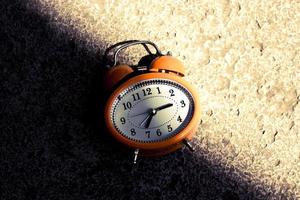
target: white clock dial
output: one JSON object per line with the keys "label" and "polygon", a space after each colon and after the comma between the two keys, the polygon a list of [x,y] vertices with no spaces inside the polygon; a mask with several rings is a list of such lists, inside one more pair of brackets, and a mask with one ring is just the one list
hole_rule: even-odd
{"label": "white clock dial", "polygon": [[176,82],[165,79],[151,79],[149,80],[142,81],[135,84],[122,91],[119,96],[115,99],[113,101],[111,113],[111,119],[115,128],[117,129],[119,133],[129,139],[140,142],[155,142],[167,139],[175,135],[187,126],[191,119],[194,111],[194,102],[191,94],[185,87]]}

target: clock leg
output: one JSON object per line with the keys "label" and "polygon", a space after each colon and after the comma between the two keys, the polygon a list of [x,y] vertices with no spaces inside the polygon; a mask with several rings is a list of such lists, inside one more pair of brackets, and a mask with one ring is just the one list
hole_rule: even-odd
{"label": "clock leg", "polygon": [[183,140],[183,144],[187,146],[187,147],[190,151],[194,152],[195,150],[193,146],[190,142],[185,139]]}
{"label": "clock leg", "polygon": [[133,164],[136,164],[137,162],[138,155],[139,153],[139,149],[135,149],[134,153],[134,157]]}

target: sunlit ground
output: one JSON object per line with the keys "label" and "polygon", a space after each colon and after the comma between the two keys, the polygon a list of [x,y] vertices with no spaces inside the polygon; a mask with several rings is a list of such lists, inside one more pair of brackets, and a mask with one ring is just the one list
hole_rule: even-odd
{"label": "sunlit ground", "polygon": [[[201,124],[197,134],[196,141],[199,148],[207,150],[210,159],[227,169],[233,168],[248,175],[242,178],[255,184],[263,184],[274,187],[279,193],[292,193],[300,197],[300,140],[299,136],[300,126],[300,7],[300,1],[274,1],[270,0],[244,1],[181,1],[177,0],[157,1],[137,1],[64,0],[41,0],[38,12],[52,18],[53,25],[65,30],[72,30],[71,37],[86,41],[91,51],[103,50],[107,45],[120,41],[130,39],[148,39],[158,44],[164,51],[171,50],[175,56],[181,59],[186,66],[187,74],[186,79],[197,86],[200,94],[203,114]],[[139,57],[138,52],[134,51],[130,58],[135,59]]]}

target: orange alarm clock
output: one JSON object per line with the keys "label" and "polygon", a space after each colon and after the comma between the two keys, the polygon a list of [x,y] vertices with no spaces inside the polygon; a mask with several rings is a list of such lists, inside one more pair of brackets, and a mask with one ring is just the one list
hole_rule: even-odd
{"label": "orange alarm clock", "polygon": [[[183,79],[184,73],[184,67],[181,61],[171,56],[170,53],[163,55],[156,45],[150,41],[131,40],[114,44],[106,50],[104,57],[108,70],[105,77],[105,86],[110,92],[104,112],[105,123],[109,133],[117,140],[134,151],[134,164],[140,151],[141,155],[163,155],[172,152],[185,145],[191,150],[194,150],[189,141],[190,141],[195,133],[200,120],[200,106],[198,94],[196,90],[193,86]],[[124,64],[118,64],[117,58],[119,51],[134,45],[142,45],[149,54],[142,58],[137,66],[131,66]],[[149,46],[152,46],[156,50],[155,54],[150,51]],[[112,61],[108,58],[113,51]]]}

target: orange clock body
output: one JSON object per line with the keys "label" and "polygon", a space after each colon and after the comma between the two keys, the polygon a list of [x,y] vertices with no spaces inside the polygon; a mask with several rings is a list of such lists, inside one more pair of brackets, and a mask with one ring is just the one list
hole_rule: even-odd
{"label": "orange clock body", "polygon": [[[199,123],[201,114],[200,111],[200,104],[198,94],[195,88],[181,77],[179,75],[171,73],[153,72],[152,73],[150,68],[150,73],[146,73],[135,76],[126,81],[116,88],[110,96],[107,102],[105,109],[105,122],[109,132],[111,133],[113,137],[123,144],[131,148],[135,149],[139,149],[147,155],[160,155],[168,153],[174,151],[182,146],[182,141],[191,139],[195,132]],[[113,101],[118,97],[121,92],[132,85],[136,83],[150,79],[156,79],[154,78],[171,80],[176,82],[184,87],[189,91],[193,98],[194,104],[194,112],[190,121],[185,128],[178,133],[172,137],[162,141],[145,143],[131,140],[125,137],[117,131],[112,122],[110,114],[112,109]]]}

